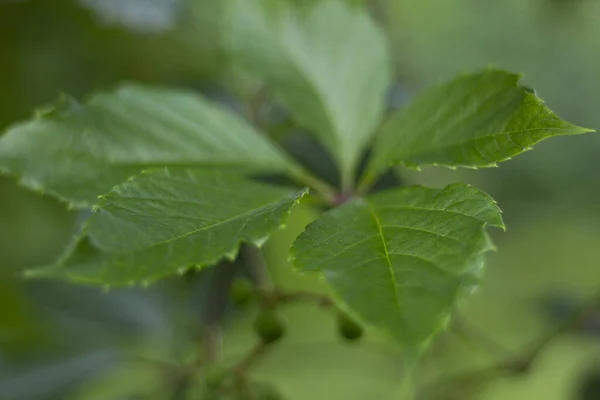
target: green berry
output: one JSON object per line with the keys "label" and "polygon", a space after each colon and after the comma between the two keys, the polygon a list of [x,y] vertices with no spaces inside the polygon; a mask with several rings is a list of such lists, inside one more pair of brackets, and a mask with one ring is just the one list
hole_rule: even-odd
{"label": "green berry", "polygon": [[233,281],[230,290],[230,296],[232,300],[235,304],[240,306],[248,303],[254,298],[255,292],[253,283],[249,279],[245,278],[240,278]]}
{"label": "green berry", "polygon": [[340,334],[344,339],[352,341],[356,340],[362,337],[364,331],[362,327],[353,319],[345,313],[340,313],[338,317],[338,329]]}
{"label": "green berry", "polygon": [[254,323],[254,328],[256,332],[261,339],[263,343],[268,344],[274,343],[285,335],[285,323],[274,311],[264,311],[259,314]]}

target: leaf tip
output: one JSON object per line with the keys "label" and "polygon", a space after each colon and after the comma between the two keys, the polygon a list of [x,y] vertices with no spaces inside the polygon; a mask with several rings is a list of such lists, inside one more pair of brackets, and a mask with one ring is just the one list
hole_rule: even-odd
{"label": "leaf tip", "polygon": [[225,253],[223,257],[228,260],[231,261],[235,261],[238,251],[237,247],[233,249],[233,250],[226,253]]}
{"label": "leaf tip", "polygon": [[576,134],[595,133],[597,131],[594,129],[588,128],[576,126],[574,126],[573,130],[575,134]]}
{"label": "leaf tip", "polygon": [[[259,238],[252,241],[252,244],[261,249],[268,240],[270,236],[269,235],[265,235],[265,236]],[[277,228],[281,229],[286,225],[282,224]]]}
{"label": "leaf tip", "polygon": [[490,242],[490,243],[487,249],[485,250],[490,251],[496,252],[498,251],[498,247],[494,244],[492,243],[494,242]]}
{"label": "leaf tip", "polygon": [[499,217],[500,221],[501,222],[497,225],[494,226],[501,229],[502,229],[503,232],[506,232],[507,228],[506,225],[501,217]]}

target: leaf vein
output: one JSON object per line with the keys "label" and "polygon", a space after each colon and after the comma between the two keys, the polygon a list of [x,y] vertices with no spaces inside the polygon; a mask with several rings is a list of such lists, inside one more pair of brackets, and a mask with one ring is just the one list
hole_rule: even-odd
{"label": "leaf vein", "polygon": [[382,225],[383,228],[389,227],[390,228],[396,228],[405,229],[411,231],[421,232],[433,235],[440,238],[449,239],[462,245],[464,245],[464,243],[460,241],[460,240],[453,237],[442,234],[438,232],[431,231],[426,229],[408,226],[391,224],[389,225]]}
{"label": "leaf vein", "polygon": [[380,237],[383,248],[384,253],[387,263],[388,269],[392,283],[394,296],[397,306],[401,309],[402,307],[398,290],[398,284],[393,266],[390,258],[388,249],[387,245],[382,229],[382,225],[373,208],[368,202],[366,206],[369,213],[374,221]]}

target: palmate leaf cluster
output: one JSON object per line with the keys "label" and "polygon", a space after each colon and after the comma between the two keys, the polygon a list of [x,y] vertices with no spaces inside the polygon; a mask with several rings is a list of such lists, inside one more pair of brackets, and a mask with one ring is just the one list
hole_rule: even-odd
{"label": "palmate leaf cluster", "polygon": [[[284,107],[295,124],[314,137],[333,156],[341,177],[340,188],[330,189],[249,122],[191,91],[127,84],[111,91],[97,93],[80,103],[66,96],[29,119],[10,128],[0,139],[0,170],[15,177],[24,187],[55,196],[74,208],[93,211],[79,236],[56,263],[27,270],[26,276],[62,278],[81,283],[114,286],[147,284],[167,276],[213,265],[223,258],[234,258],[241,243],[261,244],[283,224],[289,212],[306,196],[318,195],[332,206],[304,230],[290,251],[297,271],[319,271],[332,287],[340,304],[366,325],[381,330],[405,347],[421,349],[446,323],[461,291],[477,284],[484,266],[483,253],[493,248],[485,227],[503,227],[499,209],[491,197],[468,185],[456,184],[439,189],[418,186],[394,188],[370,195],[368,190],[391,165],[403,165],[414,169],[426,165],[478,168],[494,166],[523,152],[547,137],[589,132],[557,118],[531,90],[520,85],[518,75],[489,67],[426,90],[406,108],[386,116],[385,97],[392,80],[391,62],[385,35],[363,8],[334,0],[303,4],[246,0],[231,5],[225,19],[224,46],[240,69],[262,83],[276,103]],[[276,186],[254,178],[266,174],[286,175],[300,187]],[[357,174],[359,163],[368,150],[370,155],[363,173]]]}

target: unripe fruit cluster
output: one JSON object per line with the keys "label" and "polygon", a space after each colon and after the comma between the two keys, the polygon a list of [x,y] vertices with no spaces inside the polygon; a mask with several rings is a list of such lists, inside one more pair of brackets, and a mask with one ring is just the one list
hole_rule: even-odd
{"label": "unripe fruit cluster", "polygon": [[[285,321],[271,308],[261,310],[261,312],[254,322],[254,330],[264,344],[270,344],[275,342],[282,338],[286,332]],[[252,301],[257,295],[254,285],[248,278],[237,278],[232,284],[230,290],[230,297],[234,304],[241,306],[245,305]],[[361,338],[364,333],[362,326],[346,313],[342,311],[338,311],[337,316],[337,329],[340,336],[349,341],[355,341]]]}

